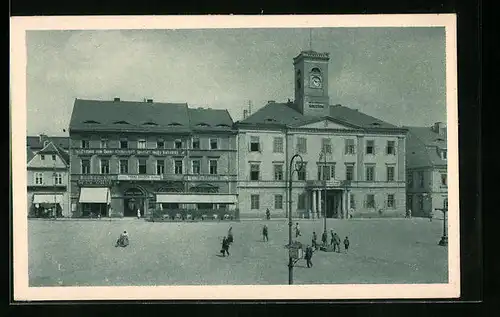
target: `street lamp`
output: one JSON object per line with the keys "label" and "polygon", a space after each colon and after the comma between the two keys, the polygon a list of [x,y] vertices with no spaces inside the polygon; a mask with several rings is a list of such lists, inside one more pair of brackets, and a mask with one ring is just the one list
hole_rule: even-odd
{"label": "street lamp", "polygon": [[[292,253],[292,211],[291,213],[292,207],[292,180],[293,172],[295,171],[298,173],[303,167],[303,159],[299,154],[295,154],[290,160],[289,173],[289,184],[288,189],[289,193],[288,198],[289,196],[288,205],[288,216],[289,224],[288,222],[289,230],[289,242],[288,246],[289,250],[289,262],[288,266],[289,270],[289,285],[293,284],[293,267],[294,263]],[[298,159],[298,160],[293,167],[294,159]]]}
{"label": "street lamp", "polygon": [[323,158],[323,162],[324,164],[321,169],[321,178],[323,182],[324,197],[323,202],[324,223],[324,234],[328,233],[327,232],[327,215],[326,211],[327,205],[327,193],[326,172],[326,154],[323,150],[320,154],[320,161],[322,157]]}
{"label": "street lamp", "polygon": [[435,208],[435,210],[439,210],[443,212],[443,234],[438,244],[441,246],[447,246],[448,244],[447,224],[447,214],[448,208],[445,202],[443,202],[443,208]]}

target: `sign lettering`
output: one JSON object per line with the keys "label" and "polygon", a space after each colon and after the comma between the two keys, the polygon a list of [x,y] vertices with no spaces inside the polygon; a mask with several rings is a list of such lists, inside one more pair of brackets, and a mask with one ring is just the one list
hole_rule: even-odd
{"label": "sign lettering", "polygon": [[79,186],[97,185],[106,186],[110,186],[112,183],[113,179],[115,179],[115,177],[111,175],[81,175],[78,181]]}
{"label": "sign lettering", "polygon": [[178,150],[174,149],[170,150],[154,149],[74,149],[74,154],[79,155],[121,155],[125,156],[136,155],[154,155],[158,156],[171,155],[185,155],[186,150]]}
{"label": "sign lettering", "polygon": [[117,179],[119,180],[132,181],[157,181],[162,179],[162,176],[160,175],[118,175]]}

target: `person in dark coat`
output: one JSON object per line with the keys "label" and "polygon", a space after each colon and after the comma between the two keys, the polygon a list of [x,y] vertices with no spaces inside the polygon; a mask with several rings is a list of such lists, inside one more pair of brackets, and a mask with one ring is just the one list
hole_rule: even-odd
{"label": "person in dark coat", "polygon": [[344,240],[344,245],[346,254],[348,251],[350,242],[347,236],[346,236]]}
{"label": "person in dark coat", "polygon": [[330,232],[331,237],[330,241],[330,245],[334,245],[335,241],[334,237],[334,233],[333,228]]}
{"label": "person in dark coat", "polygon": [[266,219],[269,220],[270,220],[270,211],[267,207],[266,212]]}
{"label": "person in dark coat", "polygon": [[230,227],[228,231],[227,239],[229,244],[232,244],[234,241],[232,230],[232,227]]}
{"label": "person in dark coat", "polygon": [[316,232],[313,232],[312,241],[312,248],[317,249],[318,246],[317,241],[317,236]]}
{"label": "person in dark coat", "polygon": [[313,266],[312,259],[313,251],[311,246],[307,246],[305,252],[304,258],[306,259],[307,267],[309,268]]}
{"label": "person in dark coat", "polygon": [[300,236],[301,236],[300,227],[298,221],[295,226],[295,230],[296,238]]}
{"label": "person in dark coat", "polygon": [[220,252],[221,252],[223,257],[225,257],[226,252],[228,256],[230,255],[229,250],[229,243],[227,238],[225,237],[223,237],[222,246],[222,248]]}
{"label": "person in dark coat", "polygon": [[262,231],[263,237],[263,241],[268,241],[268,229],[267,225],[264,225]]}
{"label": "person in dark coat", "polygon": [[333,239],[334,241],[333,248],[335,253],[335,249],[339,254],[340,252],[340,245],[341,241],[339,235],[338,237],[337,233],[334,233]]}
{"label": "person in dark coat", "polygon": [[129,237],[127,231],[124,231],[120,236],[117,241],[115,247],[121,246],[119,247],[125,247],[129,245]]}
{"label": "person in dark coat", "polygon": [[323,246],[326,246],[327,244],[327,233],[325,230],[322,235],[322,242]]}

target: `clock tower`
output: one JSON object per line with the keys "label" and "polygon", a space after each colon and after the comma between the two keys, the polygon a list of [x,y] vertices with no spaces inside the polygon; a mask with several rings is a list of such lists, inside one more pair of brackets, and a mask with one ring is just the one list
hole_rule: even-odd
{"label": "clock tower", "polygon": [[329,54],[312,51],[302,51],[298,56],[294,58],[295,86],[295,105],[298,111],[304,115],[313,116],[325,116],[329,114],[328,76],[328,72]]}

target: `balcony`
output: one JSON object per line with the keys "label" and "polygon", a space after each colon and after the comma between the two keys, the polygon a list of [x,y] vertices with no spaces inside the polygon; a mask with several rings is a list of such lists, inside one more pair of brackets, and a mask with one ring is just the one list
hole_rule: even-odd
{"label": "balcony", "polygon": [[[351,185],[351,181],[345,180],[327,180],[326,183],[326,187],[347,187]],[[324,187],[325,185],[325,181],[321,180],[310,180],[306,181],[306,186],[309,187]]]}

